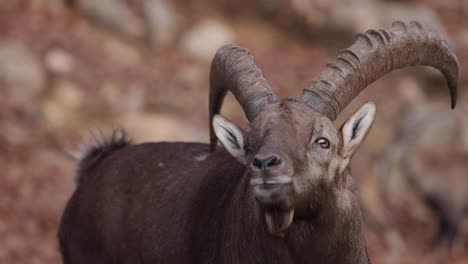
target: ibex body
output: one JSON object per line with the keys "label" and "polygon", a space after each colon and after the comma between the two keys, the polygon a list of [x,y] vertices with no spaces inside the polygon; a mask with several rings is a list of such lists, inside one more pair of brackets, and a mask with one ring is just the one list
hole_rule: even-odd
{"label": "ibex body", "polygon": [[[456,97],[458,66],[455,56],[437,34],[425,30],[417,23],[405,24],[397,21],[390,30],[372,31],[358,35],[356,42],[337,57],[299,99],[278,99],[266,82],[247,50],[234,46],[226,46],[220,49],[213,60],[211,69],[210,110],[211,145],[196,143],[154,143],[131,145],[124,140],[115,140],[92,149],[80,164],[79,184],[64,213],[59,235],[64,263],[334,263],[368,263],[359,207],[348,165],[351,158],[363,140],[375,117],[375,106],[371,103],[365,104],[338,130],[332,123],[342,109],[370,83],[391,70],[409,65],[431,65],[442,71],[448,81],[454,107]],[[250,123],[248,129],[242,130],[219,115],[224,97],[230,90],[240,103]],[[218,138],[225,148],[215,146]]]}
{"label": "ibex body", "polygon": [[[381,156],[378,164],[384,198],[386,202],[394,209],[399,208],[405,210],[410,204],[416,207],[430,208],[439,220],[438,231],[433,244],[456,246],[463,243],[463,221],[468,213],[468,193],[466,189],[468,185],[468,178],[466,174],[468,170],[468,111],[464,110],[455,113],[441,108],[442,106],[424,103],[419,103],[407,110],[390,149]],[[421,222],[421,209],[406,217],[418,219],[417,223]],[[386,216],[385,220],[391,220],[392,216]]]}

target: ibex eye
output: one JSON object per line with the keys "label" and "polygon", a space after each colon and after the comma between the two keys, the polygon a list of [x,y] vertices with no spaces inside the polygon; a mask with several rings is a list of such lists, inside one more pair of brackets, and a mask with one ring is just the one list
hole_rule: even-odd
{"label": "ibex eye", "polygon": [[331,148],[330,147],[330,143],[327,139],[323,138],[318,138],[315,142],[319,144],[322,148],[327,149]]}

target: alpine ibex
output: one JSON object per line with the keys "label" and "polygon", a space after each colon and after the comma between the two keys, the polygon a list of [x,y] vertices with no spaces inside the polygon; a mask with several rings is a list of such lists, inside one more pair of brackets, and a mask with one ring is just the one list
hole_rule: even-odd
{"label": "alpine ibex", "polygon": [[[131,145],[122,137],[93,148],[81,162],[79,169],[79,183],[64,212],[59,234],[61,252],[65,263],[283,263],[368,263],[359,204],[348,165],[351,158],[365,137],[374,119],[375,107],[373,103],[367,103],[358,110],[338,129],[332,124],[343,108],[366,87],[386,73],[405,66],[428,65],[439,69],[446,77],[454,108],[457,95],[458,64],[456,57],[447,44],[437,33],[425,29],[418,23],[395,22],[389,30],[372,30],[359,34],[352,46],[340,52],[336,58],[303,93],[299,99],[279,99],[274,93],[246,49],[230,45],[220,48],[212,61],[210,77],[210,104],[209,108],[211,141],[210,145],[201,143],[151,143]],[[232,92],[242,107],[250,124],[244,131],[219,115],[223,100],[228,91]],[[217,147],[218,138],[225,148]]]}
{"label": "alpine ibex", "polygon": [[[380,156],[377,168],[381,177],[382,194],[385,201],[393,211],[404,211],[411,205],[413,214],[407,212],[408,219],[418,219],[417,224],[422,221],[421,210],[425,207],[434,213],[439,220],[437,232],[433,245],[456,246],[463,245],[463,221],[468,215],[468,179],[467,175],[468,167],[468,111],[463,109],[457,113],[448,110],[442,109],[440,105],[429,104],[425,102],[419,102],[407,109],[405,113],[395,138],[391,144],[391,148],[386,151]],[[390,214],[384,219],[390,222],[395,221]],[[405,227],[410,225],[405,220]]]}

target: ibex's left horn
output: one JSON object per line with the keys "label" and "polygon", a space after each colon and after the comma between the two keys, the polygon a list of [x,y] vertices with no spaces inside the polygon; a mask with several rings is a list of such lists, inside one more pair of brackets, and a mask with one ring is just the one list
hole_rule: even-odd
{"label": "ibex's left horn", "polygon": [[424,65],[434,67],[443,73],[447,81],[450,92],[452,109],[455,105],[457,98],[458,74],[458,61],[456,56],[450,48],[445,40],[441,38],[437,32],[427,30],[419,23],[414,21],[408,24],[398,21],[393,23],[392,28],[385,30],[370,30],[365,33],[361,33],[356,36],[356,41],[347,49],[342,50],[332,63],[328,64],[326,69],[319,76],[303,93],[302,99],[318,111],[328,116],[331,120],[335,120],[340,112],[365,88],[371,83],[387,73],[393,70],[408,66]]}
{"label": "ibex's left horn", "polygon": [[232,92],[237,100],[240,104],[248,120],[251,121],[267,106],[278,101],[277,97],[272,91],[262,74],[261,70],[254,64],[253,59],[248,50],[234,45],[227,45],[220,48],[217,52],[211,64],[210,81],[209,109],[210,137],[211,151],[215,148],[217,139],[214,133],[212,125],[213,116],[219,113],[225,97],[228,91]]}

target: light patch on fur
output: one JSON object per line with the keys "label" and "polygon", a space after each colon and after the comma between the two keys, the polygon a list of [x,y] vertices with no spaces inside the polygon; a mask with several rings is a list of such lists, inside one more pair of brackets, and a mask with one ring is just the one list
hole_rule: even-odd
{"label": "light patch on fur", "polygon": [[352,208],[352,197],[349,197],[353,194],[348,190],[341,190],[336,192],[337,204],[338,208],[339,208],[345,211],[350,211]]}
{"label": "light patch on fur", "polygon": [[343,143],[343,147],[341,155],[345,158],[350,158],[357,150],[367,134],[375,118],[376,108],[374,103],[370,102],[360,107],[345,123],[342,128]]}
{"label": "light patch on fur", "polygon": [[208,153],[202,153],[204,154],[195,155],[194,158],[195,161],[200,162],[206,160],[209,155]]}
{"label": "light patch on fur", "polygon": [[341,161],[340,157],[334,156],[332,158],[328,167],[328,180],[333,181],[333,180],[335,176],[336,168],[341,167],[340,161]]}
{"label": "light patch on fur", "polygon": [[241,130],[234,124],[225,119],[219,115],[215,115],[213,121],[213,128],[216,135],[219,140],[225,148],[235,159],[244,164],[246,164],[246,156],[244,148],[245,144],[243,135]]}
{"label": "light patch on fur", "polygon": [[[348,158],[343,158],[339,156],[334,156],[336,157],[333,157],[328,168],[328,173],[329,179],[330,181],[334,181],[334,178],[339,175],[343,175],[342,174],[348,166],[349,164],[350,159]],[[338,175],[336,175],[336,171],[338,170]]]}
{"label": "light patch on fur", "polygon": [[345,169],[347,168],[349,164],[350,158],[344,158],[340,163],[339,169],[339,173],[340,175],[344,173]]}
{"label": "light patch on fur", "polygon": [[[308,175],[308,177],[303,178],[305,179],[310,183],[308,184],[313,184],[318,180],[321,178],[324,173],[323,169],[324,168],[320,165],[315,164],[317,163],[307,162],[308,169],[307,167]],[[316,153],[308,152],[307,155],[307,160],[312,160],[312,157],[310,157]],[[298,188],[302,187],[299,184]],[[292,181],[295,182],[297,181]]]}
{"label": "light patch on fur", "polygon": [[339,175],[342,175],[344,171],[345,171],[349,164],[349,158],[343,158],[340,156],[337,156],[333,157],[328,168],[328,180],[330,181],[334,181],[335,177],[339,177]]}

